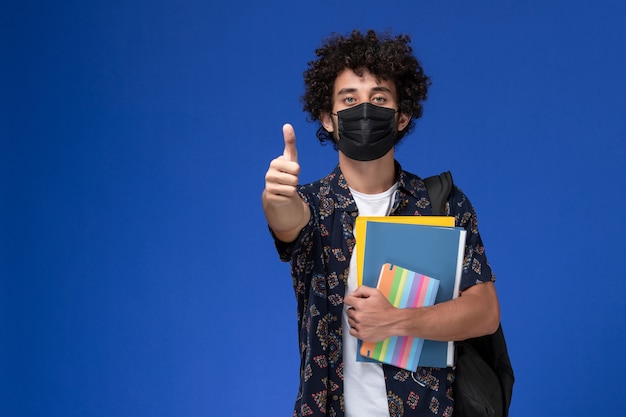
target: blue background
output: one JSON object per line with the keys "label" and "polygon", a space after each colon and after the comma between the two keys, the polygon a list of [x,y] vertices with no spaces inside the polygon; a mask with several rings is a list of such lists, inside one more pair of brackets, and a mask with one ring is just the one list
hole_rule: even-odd
{"label": "blue background", "polygon": [[372,28],[412,34],[414,50],[433,81],[423,118],[396,153],[404,167],[425,177],[449,169],[476,207],[488,256],[497,275],[503,322],[517,376],[510,416],[594,416],[620,414],[625,364],[624,190],[626,146],[626,3],[620,1],[313,1],[75,1],[53,2],[4,0],[0,5],[0,214],[0,416],[290,416],[297,388],[298,360],[295,302],[287,265],[279,262],[265,224],[259,199],[269,161],[282,152],[282,123],[295,125],[303,181],[315,180],[332,169],[337,161],[334,149],[319,145],[298,101],[303,91],[302,74],[322,38],[330,33]]}

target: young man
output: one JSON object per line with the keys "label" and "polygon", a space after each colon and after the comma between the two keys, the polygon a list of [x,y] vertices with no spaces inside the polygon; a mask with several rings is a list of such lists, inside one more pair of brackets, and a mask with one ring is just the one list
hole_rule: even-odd
{"label": "young man", "polygon": [[293,416],[407,416],[452,415],[454,400],[452,389],[454,369],[420,368],[413,373],[388,365],[356,361],[356,340],[379,341],[391,336],[406,335],[441,341],[461,340],[492,333],[499,327],[499,306],[493,282],[495,278],[486,259],[473,206],[456,186],[446,205],[446,213],[456,217],[456,224],[468,230],[460,298],[430,307],[398,310],[376,289],[356,286],[353,228],[358,215],[431,215],[432,211],[428,194],[420,178],[403,170],[394,158],[394,147],[411,129],[415,120],[421,116],[429,82],[409,45],[410,37],[354,31],[347,37],[337,35],[325,42],[316,52],[318,59],[309,63],[305,76],[304,109],[321,124],[317,136],[320,141],[332,141],[338,152],[339,164],[331,174],[312,184],[300,185],[298,180],[299,168],[294,129],[289,124],[283,126],[284,153],[272,161],[266,175],[266,185],[262,198],[263,207],[281,259],[290,263],[298,307],[299,338],[301,355],[300,385]]}

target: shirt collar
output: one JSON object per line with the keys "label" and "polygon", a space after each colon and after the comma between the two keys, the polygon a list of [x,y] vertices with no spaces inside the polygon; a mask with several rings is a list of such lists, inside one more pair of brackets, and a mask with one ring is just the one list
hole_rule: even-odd
{"label": "shirt collar", "polygon": [[[348,212],[356,212],[357,208],[356,204],[345,179],[342,173],[339,165],[337,165],[331,174],[327,176],[329,187],[328,191],[332,191],[336,195],[335,204],[335,208]],[[419,199],[419,191],[425,189],[423,181],[418,177],[403,170],[400,164],[396,161],[394,161],[396,176],[396,180],[398,183],[398,192],[404,195],[409,194],[415,199]]]}

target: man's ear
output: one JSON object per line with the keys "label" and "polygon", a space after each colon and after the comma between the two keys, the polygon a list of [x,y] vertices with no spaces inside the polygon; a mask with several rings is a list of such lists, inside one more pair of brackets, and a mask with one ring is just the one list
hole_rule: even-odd
{"label": "man's ear", "polygon": [[331,114],[327,112],[321,112],[320,115],[319,119],[323,126],[325,130],[329,132],[329,133],[333,133],[334,131],[334,125]]}
{"label": "man's ear", "polygon": [[411,114],[407,114],[400,112],[399,115],[397,123],[397,130],[400,132],[404,130],[408,125],[411,120]]}

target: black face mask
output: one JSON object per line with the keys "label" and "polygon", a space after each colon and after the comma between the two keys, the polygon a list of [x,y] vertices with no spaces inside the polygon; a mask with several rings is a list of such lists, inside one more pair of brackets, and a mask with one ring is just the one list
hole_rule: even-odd
{"label": "black face mask", "polygon": [[338,129],[339,139],[337,145],[338,149],[344,153],[349,158],[360,161],[368,161],[377,159],[385,155],[394,145],[396,134],[395,110],[367,103],[363,103],[353,107],[337,112],[338,120]]}

